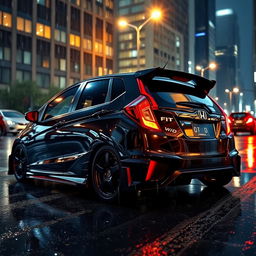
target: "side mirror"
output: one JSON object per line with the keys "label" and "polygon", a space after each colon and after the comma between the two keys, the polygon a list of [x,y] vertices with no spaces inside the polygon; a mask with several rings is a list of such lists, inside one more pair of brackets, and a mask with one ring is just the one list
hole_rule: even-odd
{"label": "side mirror", "polygon": [[29,111],[31,112],[27,112],[25,115],[25,119],[31,122],[36,123],[38,122],[39,112],[37,111]]}

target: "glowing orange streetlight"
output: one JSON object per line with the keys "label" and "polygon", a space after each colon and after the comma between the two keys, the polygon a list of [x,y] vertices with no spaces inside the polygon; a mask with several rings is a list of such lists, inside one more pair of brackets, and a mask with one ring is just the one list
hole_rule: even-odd
{"label": "glowing orange streetlight", "polygon": [[208,66],[207,67],[203,67],[199,65],[196,66],[196,70],[199,71],[200,71],[200,74],[203,78],[204,76],[204,72],[209,69],[209,70],[213,70],[212,71],[217,69],[217,63],[215,62],[210,62]]}
{"label": "glowing orange streetlight", "polygon": [[155,8],[156,9],[152,9],[151,14],[151,16],[141,24],[142,25],[136,26],[134,25],[129,23],[124,19],[123,18],[118,21],[118,23],[119,27],[123,28],[125,27],[129,27],[135,29],[136,33],[136,39],[137,57],[137,66],[138,70],[140,66],[139,60],[140,62],[140,32],[143,27],[151,20],[158,21],[161,19],[162,13],[160,10]]}

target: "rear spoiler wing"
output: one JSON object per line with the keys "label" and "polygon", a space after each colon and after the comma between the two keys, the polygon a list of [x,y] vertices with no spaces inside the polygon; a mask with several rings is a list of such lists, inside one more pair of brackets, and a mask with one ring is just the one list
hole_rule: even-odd
{"label": "rear spoiler wing", "polygon": [[158,80],[153,78],[158,77],[162,77],[169,78],[171,82],[177,84],[177,85],[182,84],[183,86],[187,86],[189,91],[193,91],[196,95],[202,98],[204,98],[216,84],[216,80],[209,80],[200,76],[199,76],[192,74],[179,71],[177,71],[165,69],[158,67],[159,68],[155,68],[138,71],[135,73],[135,77],[138,78],[147,83],[153,80]]}

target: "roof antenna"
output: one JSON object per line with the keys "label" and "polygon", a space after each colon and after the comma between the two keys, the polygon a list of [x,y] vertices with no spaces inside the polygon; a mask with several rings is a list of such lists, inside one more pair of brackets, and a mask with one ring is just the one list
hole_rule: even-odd
{"label": "roof antenna", "polygon": [[168,64],[169,60],[167,60],[167,61],[163,67],[162,69],[165,69]]}

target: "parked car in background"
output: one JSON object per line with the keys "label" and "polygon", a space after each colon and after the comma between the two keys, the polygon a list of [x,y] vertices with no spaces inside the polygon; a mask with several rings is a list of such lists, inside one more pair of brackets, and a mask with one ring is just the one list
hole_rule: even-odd
{"label": "parked car in background", "polygon": [[3,122],[3,118],[0,114],[0,136],[1,136],[5,135],[6,131],[6,127],[4,121]]}
{"label": "parked car in background", "polygon": [[34,123],[29,125],[22,131],[14,142],[11,154],[9,158],[9,174],[14,174],[18,181],[23,181],[30,178],[73,184],[82,184],[91,187],[99,198],[106,201],[112,201],[118,198],[120,191],[127,188],[142,189],[155,189],[170,185],[189,184],[192,178],[197,178],[208,186],[223,186],[230,182],[233,176],[240,176],[240,157],[235,147],[234,136],[230,132],[228,118],[221,107],[216,104],[207,94],[214,86],[216,82],[191,74],[159,68],[153,68],[132,73],[111,75],[94,78],[74,84],[61,92],[47,102],[37,111],[31,111],[26,114],[26,119]]}
{"label": "parked car in background", "polygon": [[4,109],[0,109],[0,116],[1,116],[5,126],[5,133],[11,133],[14,135],[15,135],[25,128],[28,122],[25,118],[24,114],[14,110]]}
{"label": "parked car in background", "polygon": [[249,113],[245,112],[236,112],[231,114],[229,117],[229,118],[231,129],[236,136],[237,132],[248,132],[253,135],[254,134],[256,134],[256,121],[254,116]]}

